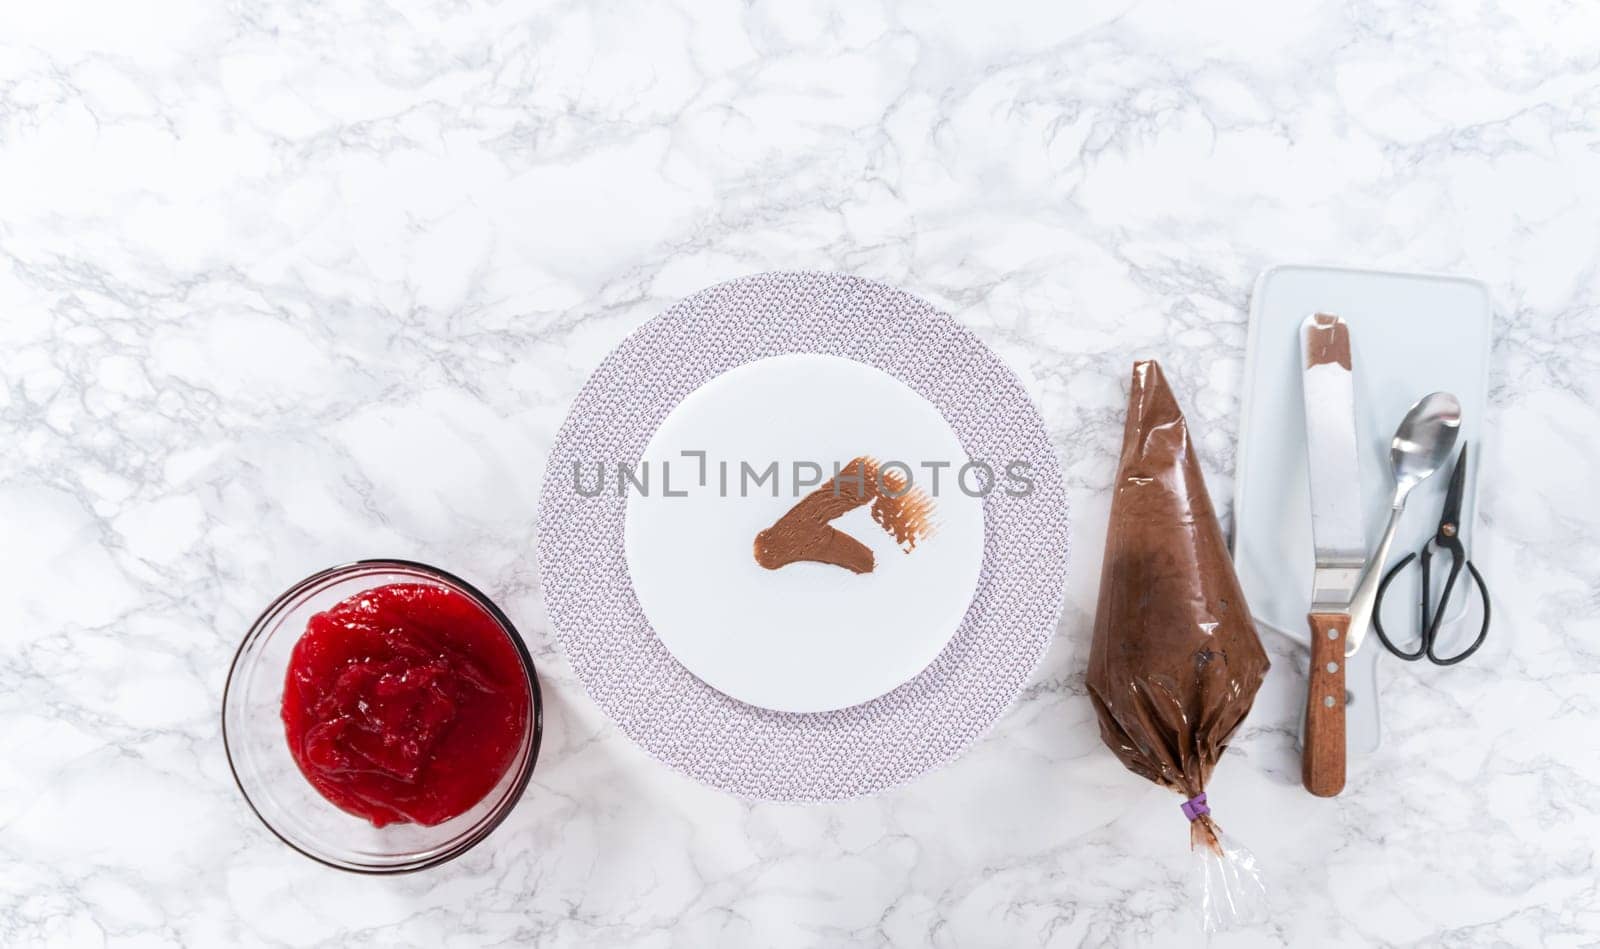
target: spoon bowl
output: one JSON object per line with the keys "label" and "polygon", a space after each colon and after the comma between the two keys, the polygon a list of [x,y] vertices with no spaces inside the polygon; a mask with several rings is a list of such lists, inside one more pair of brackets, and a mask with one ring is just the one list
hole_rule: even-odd
{"label": "spoon bowl", "polygon": [[1400,503],[1414,487],[1433,475],[1452,455],[1461,424],[1461,407],[1457,397],[1447,392],[1434,392],[1423,397],[1410,408],[1398,427],[1391,442],[1391,468],[1396,484],[1396,503]]}

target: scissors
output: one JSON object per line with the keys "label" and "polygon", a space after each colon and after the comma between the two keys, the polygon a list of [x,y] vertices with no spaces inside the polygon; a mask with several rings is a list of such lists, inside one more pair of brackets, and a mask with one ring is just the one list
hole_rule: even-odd
{"label": "scissors", "polygon": [[[1422,547],[1420,554],[1408,554],[1385,575],[1378,589],[1372,620],[1373,629],[1388,650],[1403,660],[1414,661],[1425,656],[1437,666],[1455,665],[1470,656],[1484,643],[1490,623],[1490,602],[1487,589],[1477,569],[1466,556],[1459,534],[1460,518],[1466,470],[1466,446],[1463,445],[1452,474],[1440,521],[1434,537]],[[1405,651],[1395,645],[1386,633],[1380,619],[1382,602],[1389,584],[1415,559],[1419,560],[1421,571],[1421,640],[1415,651]],[[1442,658],[1435,651],[1436,638],[1452,592],[1464,565],[1482,599],[1483,615],[1481,628],[1472,644],[1456,655]],[[1450,554],[1451,564],[1436,610],[1430,602],[1430,565],[1435,549]]]}

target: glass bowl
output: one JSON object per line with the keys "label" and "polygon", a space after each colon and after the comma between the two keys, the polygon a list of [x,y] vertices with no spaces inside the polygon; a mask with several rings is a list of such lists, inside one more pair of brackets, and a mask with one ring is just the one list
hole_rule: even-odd
{"label": "glass bowl", "polygon": [[[519,634],[504,613],[472,585],[438,568],[403,560],[363,560],[330,568],[300,581],[272,602],[249,629],[232,662],[224,692],[222,718],[224,744],[233,775],[249,806],[273,833],[292,848],[324,864],[349,871],[376,874],[404,873],[438,865],[468,851],[500,824],[520,798],[530,778],[539,750],[542,731],[542,702],[534,665]],[[312,616],[361,591],[396,582],[433,584],[455,591],[477,604],[497,623],[520,657],[529,693],[528,720],[515,758],[494,788],[468,811],[434,827],[399,822],[380,828],[326,801],[302,774],[289,751],[280,711],[290,653]]]}

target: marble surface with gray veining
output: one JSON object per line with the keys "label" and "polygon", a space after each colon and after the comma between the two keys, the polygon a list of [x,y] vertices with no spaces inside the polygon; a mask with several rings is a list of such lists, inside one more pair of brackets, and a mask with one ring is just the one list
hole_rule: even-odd
{"label": "marble surface with gray veining", "polygon": [[[1258,856],[1270,888],[1270,920],[1217,945],[1582,945],[1600,938],[1600,448],[1600,10],[1576,2],[974,3],[176,2],[8,4],[0,13],[0,943],[11,945],[533,944],[555,946],[1168,946],[1200,943],[1192,862],[1177,799],[1126,772],[1099,742],[1082,676],[1129,361],[1161,358],[1197,429],[1213,495],[1230,498],[1249,288],[1264,267],[1296,261],[1465,274],[1488,283],[1497,315],[1478,557],[1496,592],[1496,627],[1480,658],[1455,669],[1385,665],[1386,741],[1332,801],[1300,791],[1294,735],[1304,659],[1275,639],[1270,681],[1210,788],[1216,816]],[[717,280],[766,269],[843,269],[928,297],[973,328],[1025,377],[1059,446],[1071,486],[1076,554],[1057,640],[1019,704],[956,764],[879,798],[809,808],[739,802],[666,770],[629,743],[590,703],[554,645],[539,598],[532,535],[544,456],[571,397],[610,346],[680,296]],[[485,587],[520,625],[541,666],[548,704],[545,752],[527,796],[501,830],[457,863],[405,878],[371,880],[318,867],[275,841],[242,804],[223,756],[218,711],[229,658],[256,611],[295,579],[333,562],[386,554],[442,564]]]}

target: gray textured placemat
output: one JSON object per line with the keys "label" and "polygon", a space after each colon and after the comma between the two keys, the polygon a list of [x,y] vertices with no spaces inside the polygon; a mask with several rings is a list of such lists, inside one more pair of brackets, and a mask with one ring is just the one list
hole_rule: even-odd
{"label": "gray textured placemat", "polygon": [[[539,519],[539,557],[544,597],[557,638],[589,693],[632,739],[660,760],[706,783],[744,797],[788,801],[841,799],[882,791],[952,759],[993,724],[1019,693],[1048,645],[1060,612],[1068,554],[1068,511],[1058,463],[1038,413],[1012,372],[971,333],[924,301],[889,287],[837,273],[769,273],[738,279],[697,292],[640,328],[607,357],[582,389],[555,441],[544,483]],[[719,373],[758,359],[794,352],[827,353],[875,366],[909,385],[941,410],[970,457],[998,464],[1021,458],[1031,463],[1036,491],[1018,499],[997,490],[986,497],[984,565],[970,610],[947,646],[921,674],[884,697],[845,710],[816,714],[777,713],[737,702],[699,680],[668,653],[647,622],[631,586],[622,541],[626,500],[612,492],[585,499],[573,488],[574,461],[637,462],[658,426],[683,398]]]}

